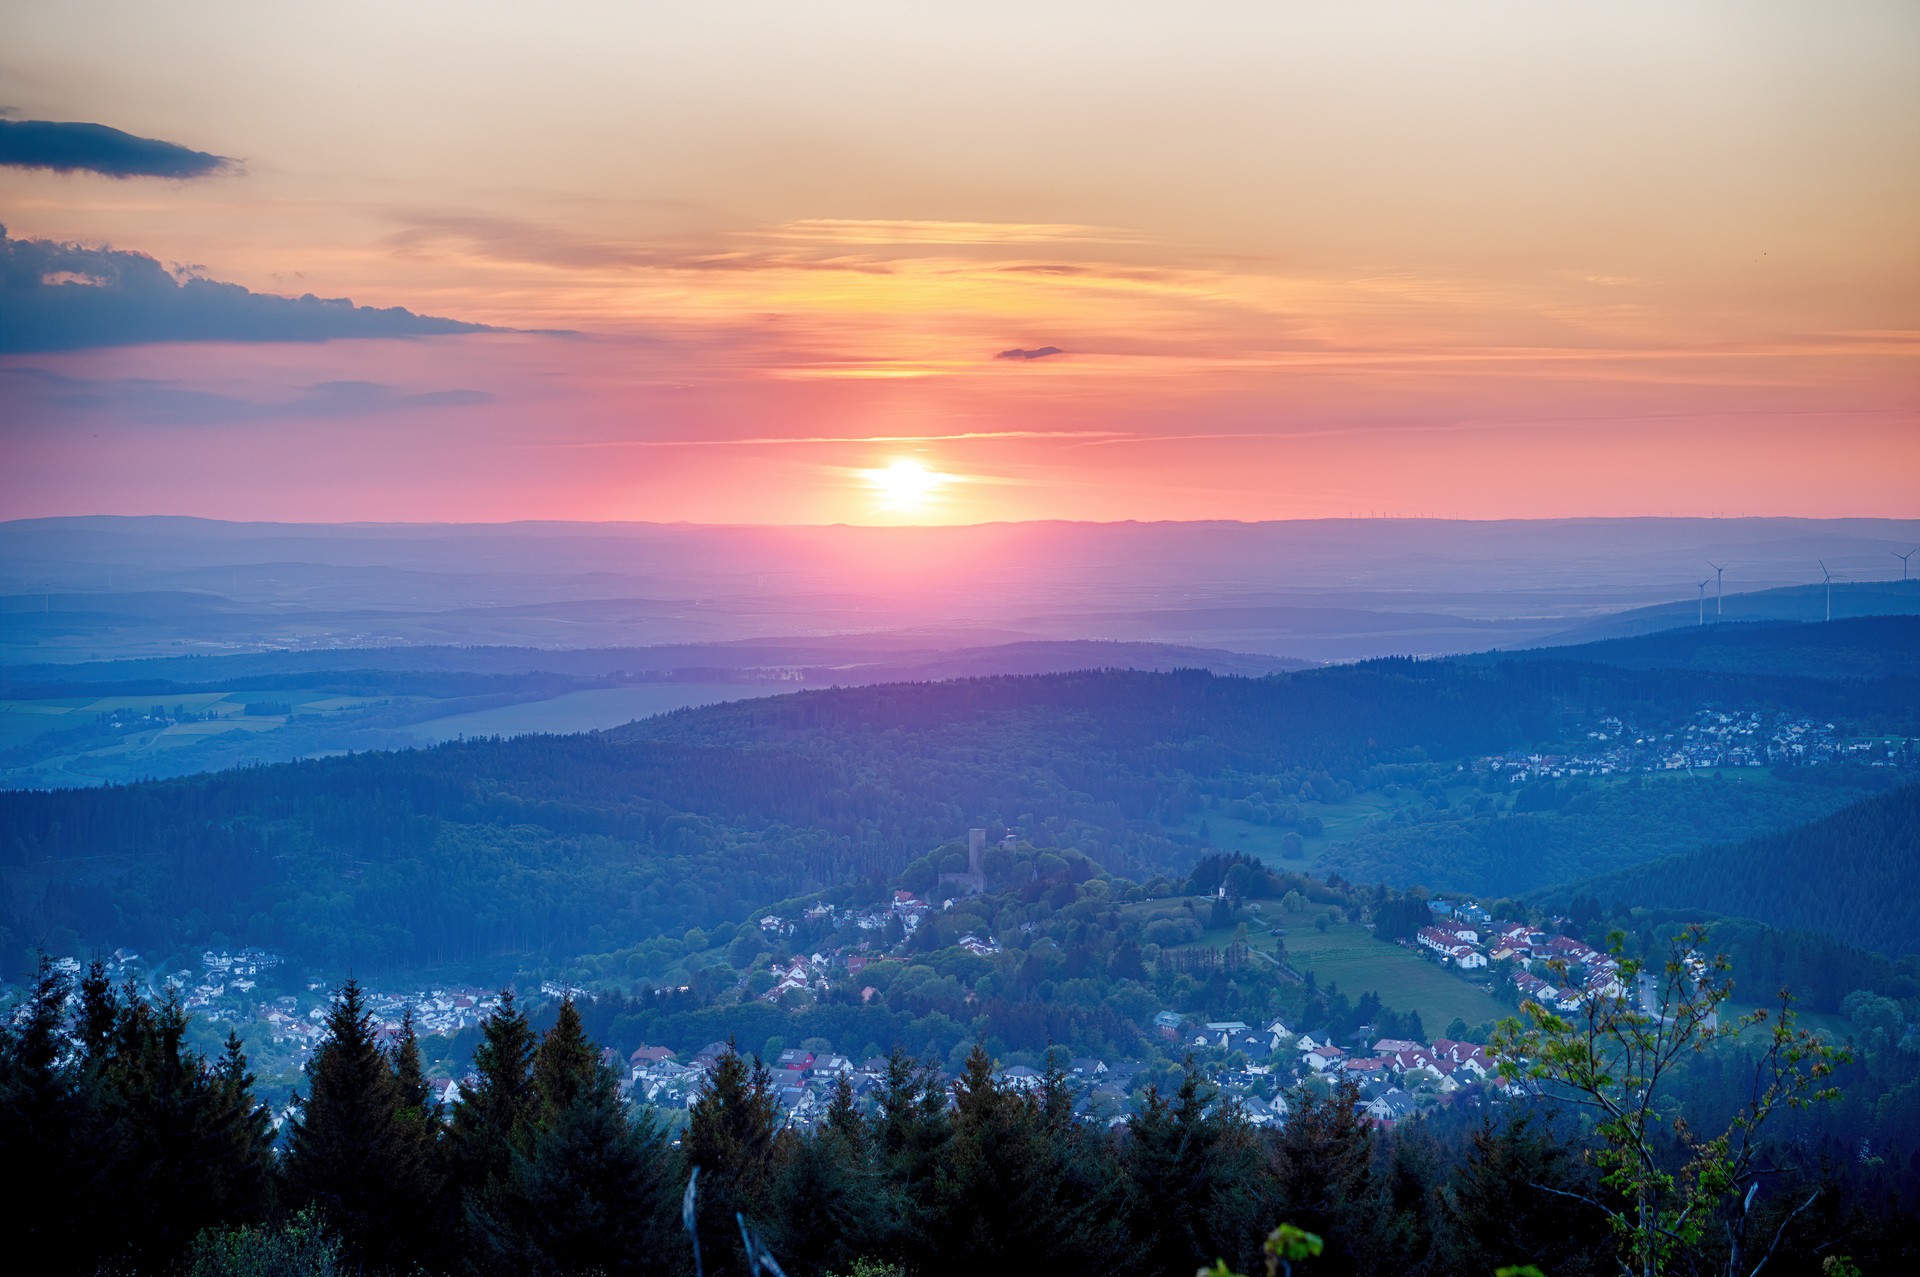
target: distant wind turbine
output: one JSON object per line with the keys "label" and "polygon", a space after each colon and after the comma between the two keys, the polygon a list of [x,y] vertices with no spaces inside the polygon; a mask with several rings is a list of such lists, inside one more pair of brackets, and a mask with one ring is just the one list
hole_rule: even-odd
{"label": "distant wind turbine", "polygon": [[1712,577],[1698,581],[1698,610],[1697,625],[1704,625],[1704,593],[1706,585],[1712,582]]}
{"label": "distant wind turbine", "polygon": [[1831,613],[1831,587],[1833,575],[1825,566],[1823,561],[1817,560],[1822,570],[1825,584],[1826,612],[1825,620],[1830,622],[1832,618]]}
{"label": "distant wind turbine", "polygon": [[1719,618],[1723,613],[1723,579],[1724,565],[1712,564],[1709,560],[1709,566],[1715,570],[1716,602],[1716,617]]}
{"label": "distant wind turbine", "polygon": [[1903,583],[1908,579],[1908,560],[1916,553],[1920,553],[1920,546],[1904,553],[1896,552],[1889,552],[1895,557],[1900,559],[1903,565],[1902,578]]}

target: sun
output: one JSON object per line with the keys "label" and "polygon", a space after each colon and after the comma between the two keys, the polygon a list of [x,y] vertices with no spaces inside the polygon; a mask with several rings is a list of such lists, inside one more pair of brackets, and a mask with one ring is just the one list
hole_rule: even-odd
{"label": "sun", "polygon": [[928,469],[915,459],[899,458],[882,468],[868,471],[866,476],[881,495],[883,508],[900,511],[911,511],[925,508],[935,489],[948,477]]}

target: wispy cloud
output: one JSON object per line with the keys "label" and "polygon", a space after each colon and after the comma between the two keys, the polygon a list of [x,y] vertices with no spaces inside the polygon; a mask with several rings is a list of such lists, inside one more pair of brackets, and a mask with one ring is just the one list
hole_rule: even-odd
{"label": "wispy cloud", "polygon": [[141,137],[98,123],[0,119],[0,166],[68,172],[90,172],[116,178],[147,177],[190,179],[215,175],[237,167],[231,159],[162,140]]}
{"label": "wispy cloud", "polygon": [[577,270],[632,269],[697,272],[747,272],[777,270],[832,271],[884,274],[892,270],[887,262],[840,255],[825,257],[795,252],[752,251],[709,244],[676,244],[596,238],[535,221],[459,213],[405,213],[406,226],[388,241],[401,250],[418,250],[435,244],[453,244],[474,255],[496,260]]}
{"label": "wispy cloud", "polygon": [[1043,243],[1082,243],[1115,244],[1145,242],[1139,234],[1118,228],[1072,224],[919,220],[854,219],[801,219],[757,233],[765,237],[799,241],[883,246],[896,245],[990,245]]}
{"label": "wispy cloud", "polygon": [[470,389],[408,391],[387,384],[358,380],[337,380],[309,384],[281,397],[257,399],[197,389],[175,380],[135,378],[105,379],[74,377],[39,368],[0,369],[0,383],[14,402],[36,404],[67,413],[91,416],[105,415],[142,424],[181,425],[216,425],[243,422],[300,419],[334,419],[388,412],[471,406],[493,402],[493,394]]}
{"label": "wispy cloud", "polygon": [[1086,440],[1119,439],[1124,432],[1101,430],[1005,430],[906,435],[848,435],[762,436],[547,442],[532,445],[537,447],[572,449],[632,449],[839,445],[856,444],[911,444],[943,442],[1035,439]]}

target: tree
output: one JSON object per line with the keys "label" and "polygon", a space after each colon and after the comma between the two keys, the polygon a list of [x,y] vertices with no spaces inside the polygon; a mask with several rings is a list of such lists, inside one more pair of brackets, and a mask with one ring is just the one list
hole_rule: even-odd
{"label": "tree", "polygon": [[598,1056],[593,1043],[588,1039],[573,1000],[569,996],[562,1003],[553,1026],[543,1036],[533,1058],[532,1075],[543,1119],[547,1121],[568,1108],[584,1089],[592,1083],[599,1068]]}
{"label": "tree", "polygon": [[77,1222],[87,1217],[86,1204],[71,1189],[87,1158],[75,1143],[81,1131],[82,1111],[74,1071],[62,1063],[61,1033],[69,981],[43,953],[32,989],[16,1014],[0,1018],[0,1144],[10,1165],[30,1170],[15,1176],[9,1208],[16,1228],[7,1245],[24,1271],[62,1272],[83,1269],[71,1250]]}
{"label": "tree", "polygon": [[380,1048],[357,981],[350,978],[336,997],[327,1020],[327,1038],[307,1068],[309,1093],[296,1101],[299,1111],[291,1126],[285,1164],[287,1184],[295,1202],[314,1205],[330,1226],[338,1230],[349,1254],[364,1263],[404,1267],[428,1255],[437,1229],[432,1210],[441,1197],[435,1168],[425,1160],[417,1130],[408,1121],[400,1082],[386,1054]]}
{"label": "tree", "polygon": [[888,1058],[870,1125],[874,1156],[886,1187],[884,1210],[887,1240],[881,1251],[923,1260],[933,1254],[933,1225],[936,1212],[935,1189],[951,1143],[952,1125],[947,1103],[947,1092],[932,1069],[915,1061],[896,1047]]}
{"label": "tree", "polygon": [[791,1272],[827,1272],[853,1267],[882,1244],[887,1227],[886,1200],[867,1131],[854,1104],[850,1083],[844,1074],[837,1078],[826,1121],[814,1136],[780,1140],[769,1200],[773,1244],[782,1264]]}
{"label": "tree", "polygon": [[682,1150],[689,1165],[700,1168],[697,1223],[699,1242],[709,1273],[734,1272],[731,1258],[738,1246],[737,1212],[758,1220],[764,1217],[779,1128],[779,1108],[772,1091],[770,1073],[756,1056],[750,1066],[731,1045],[716,1063],[704,1091],[691,1107]]}
{"label": "tree", "polygon": [[1034,1137],[1037,1115],[1031,1098],[996,1082],[992,1057],[976,1042],[954,1087],[953,1139],[938,1187],[943,1227],[938,1250],[946,1265],[955,1272],[1012,1272],[1025,1265],[1052,1272],[1061,1258],[1049,1199],[1052,1187],[1035,1157]]}
{"label": "tree", "polygon": [[[1608,938],[1621,987],[1643,993],[1589,997],[1569,1020],[1530,1000],[1520,1007],[1525,1021],[1504,1020],[1493,1043],[1504,1077],[1543,1085],[1593,1113],[1601,1144],[1596,1156],[1604,1192],[1571,1194],[1602,1213],[1612,1230],[1622,1272],[1643,1277],[1669,1272],[1683,1255],[1692,1263],[1709,1242],[1719,1250],[1728,1277],[1757,1273],[1765,1265],[1793,1221],[1812,1205],[1820,1189],[1780,1215],[1774,1227],[1750,1235],[1759,1170],[1760,1132],[1775,1113],[1838,1097],[1826,1080],[1847,1055],[1794,1025],[1791,994],[1782,989],[1777,1012],[1763,1009],[1723,1022],[1719,1012],[1732,993],[1731,965],[1725,957],[1702,958],[1705,930],[1695,925],[1674,938],[1656,976],[1642,959],[1625,956],[1623,932]],[[1745,1098],[1721,1134],[1703,1137],[1682,1117],[1666,1113],[1667,1087],[1688,1059],[1709,1050],[1737,1050],[1750,1030],[1758,1037]]]}
{"label": "tree", "polygon": [[1503,1265],[1535,1264],[1558,1277],[1580,1277],[1599,1272],[1597,1254],[1604,1247],[1606,1228],[1580,1201],[1597,1187],[1562,1133],[1549,1128],[1537,1113],[1523,1112],[1505,1123],[1480,1125],[1469,1137],[1467,1154],[1441,1191],[1440,1200],[1453,1267],[1459,1271],[1484,1270]]}
{"label": "tree", "polygon": [[1327,1239],[1329,1271],[1353,1272],[1360,1268],[1362,1257],[1384,1255],[1384,1237],[1392,1221],[1380,1196],[1373,1169],[1374,1143],[1371,1132],[1358,1107],[1358,1092],[1349,1084],[1324,1097],[1304,1088],[1276,1142],[1274,1164],[1274,1212]]}
{"label": "tree", "polygon": [[1258,1146],[1249,1127],[1229,1108],[1213,1107],[1218,1091],[1203,1081],[1190,1058],[1171,1101],[1151,1086],[1122,1146],[1126,1173],[1125,1217],[1137,1272],[1183,1273],[1208,1260],[1226,1258],[1242,1264],[1250,1262],[1259,1241],[1258,1218],[1263,1186]]}
{"label": "tree", "polygon": [[538,1113],[538,1096],[531,1073],[536,1040],[524,1014],[518,1007],[511,989],[502,990],[500,1007],[482,1023],[482,1039],[473,1052],[475,1076],[454,1113],[447,1131],[448,1162],[451,1187],[458,1198],[463,1225],[473,1239],[471,1249],[487,1252],[484,1234],[503,1213],[498,1199],[504,1191],[515,1153],[524,1153],[530,1142],[532,1124]]}
{"label": "tree", "polygon": [[506,1271],[563,1274],[630,1274],[667,1269],[678,1259],[678,1246],[666,1225],[673,1168],[665,1136],[650,1110],[630,1121],[613,1072],[601,1064],[569,1000],[536,1052],[533,1072],[542,1107],[528,1149],[514,1153],[507,1181],[491,1205],[500,1215],[484,1233],[493,1247],[495,1266]]}

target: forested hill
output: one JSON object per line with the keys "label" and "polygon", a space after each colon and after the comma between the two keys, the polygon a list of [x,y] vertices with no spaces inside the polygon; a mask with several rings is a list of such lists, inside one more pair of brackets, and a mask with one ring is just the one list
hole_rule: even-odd
{"label": "forested hill", "polygon": [[1010,827],[1037,844],[1078,848],[1116,872],[1183,868],[1199,850],[1194,831],[1204,804],[1260,791],[1279,803],[1350,793],[1368,770],[1536,745],[1599,712],[1690,712],[1706,702],[1767,708],[1911,731],[1920,714],[1920,682],[1857,683],[1513,663],[1486,667],[1398,660],[1253,679],[1186,673],[1105,672],[838,689],[682,712],[597,735],[466,742],[424,751],[365,754],[105,789],[0,795],[0,939],[11,962],[32,945],[255,943],[365,973],[437,961],[473,963],[520,954],[597,952],[743,915],[758,905],[859,877],[883,877],[973,825]]}
{"label": "forested hill", "polygon": [[1920,615],[1859,617],[1820,623],[1772,620],[1687,625],[1655,633],[1583,644],[1481,654],[1460,659],[1475,663],[1534,661],[1593,663],[1632,669],[1684,669],[1730,673],[1852,679],[1920,676]]}
{"label": "forested hill", "polygon": [[1604,899],[1661,908],[1692,908],[1815,932],[1894,957],[1920,952],[1920,784],[1909,784],[1790,830],[1737,843],[1717,845],[1643,864],[1584,884],[1576,891]]}

